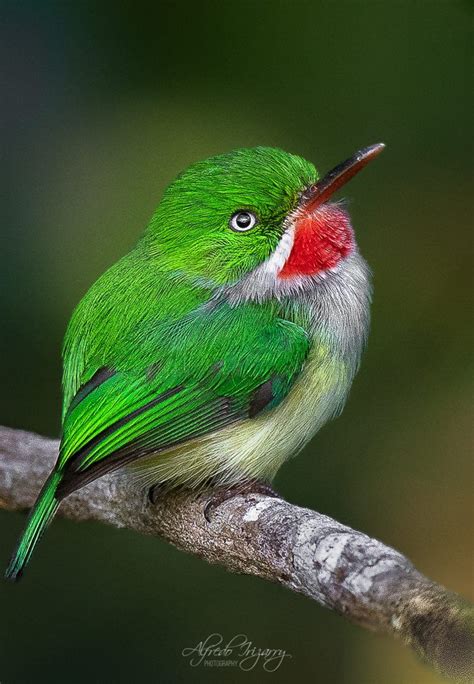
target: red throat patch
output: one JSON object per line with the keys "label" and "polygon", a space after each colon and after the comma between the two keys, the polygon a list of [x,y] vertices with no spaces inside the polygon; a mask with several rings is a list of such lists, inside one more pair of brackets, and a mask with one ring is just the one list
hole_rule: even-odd
{"label": "red throat patch", "polygon": [[335,267],[341,259],[349,255],[354,247],[354,237],[348,213],[338,205],[332,204],[325,204],[318,208],[314,213],[297,218],[295,227],[294,242],[291,252],[285,264],[279,274],[279,278],[289,278],[295,276],[314,275]]}

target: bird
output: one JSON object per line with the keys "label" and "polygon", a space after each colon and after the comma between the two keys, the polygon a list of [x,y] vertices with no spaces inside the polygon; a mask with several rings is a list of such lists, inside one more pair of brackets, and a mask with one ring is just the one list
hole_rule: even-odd
{"label": "bird", "polygon": [[63,394],[62,433],[58,458],[36,501],[4,577],[19,580],[34,548],[65,497],[98,477],[122,467],[146,486],[165,489],[220,487],[229,491],[245,482],[271,483],[283,462],[301,450],[327,421],[341,412],[360,362],[370,326],[371,279],[369,267],[360,253],[345,202],[331,200],[334,194],[385,148],[383,142],[362,149],[321,178],[312,162],[274,147],[241,148],[193,163],[168,186],[146,229],[134,247],[95,282],[77,306],[68,325],[63,344]]}

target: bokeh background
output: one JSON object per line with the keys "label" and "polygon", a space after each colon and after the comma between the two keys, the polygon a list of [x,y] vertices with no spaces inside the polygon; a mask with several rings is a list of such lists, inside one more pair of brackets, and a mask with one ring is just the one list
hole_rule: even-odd
{"label": "bokeh background", "polygon": [[[387,152],[346,188],[361,249],[374,270],[373,332],[344,416],[324,428],[304,452],[280,471],[276,486],[291,501],[323,511],[404,551],[425,574],[472,599],[472,479],[470,446],[471,242],[469,68],[471,53],[469,3],[453,1],[353,2],[256,1],[179,3],[103,2],[16,2],[3,2],[0,47],[3,65],[2,116],[1,335],[1,423],[50,435],[59,434],[61,339],[73,307],[96,277],[135,243],[168,182],[192,161],[240,146],[275,145],[310,158],[324,172],[363,145],[385,141]],[[0,676],[1,684],[163,682],[285,682],[289,680],[363,684],[435,683],[440,680],[397,642],[364,631],[306,599],[254,578],[234,576],[181,553],[161,541],[91,523],[79,524],[57,519],[41,546],[22,584],[13,587],[0,583]],[[293,656],[274,674],[192,668],[180,652],[216,631],[227,637],[245,631],[257,647],[283,648]],[[0,558],[5,562],[25,520],[21,514],[0,513]]]}

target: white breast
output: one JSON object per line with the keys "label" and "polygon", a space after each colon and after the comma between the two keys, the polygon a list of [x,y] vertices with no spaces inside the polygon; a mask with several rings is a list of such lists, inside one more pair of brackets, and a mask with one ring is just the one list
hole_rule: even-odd
{"label": "white breast", "polygon": [[[296,290],[289,295],[281,293],[282,305],[287,297],[289,315],[294,304],[307,311],[309,332],[313,339],[310,353],[301,374],[285,400],[275,408],[256,417],[198,439],[163,454],[142,460],[137,465],[147,482],[168,482],[197,488],[210,480],[224,484],[233,484],[245,478],[272,479],[285,460],[299,451],[324,424],[341,411],[357,369],[369,327],[370,282],[368,269],[360,254],[354,253],[324,279],[307,278],[295,284]],[[238,299],[249,299],[240,289]],[[285,281],[286,289],[291,281]],[[246,291],[252,292],[253,286]]]}

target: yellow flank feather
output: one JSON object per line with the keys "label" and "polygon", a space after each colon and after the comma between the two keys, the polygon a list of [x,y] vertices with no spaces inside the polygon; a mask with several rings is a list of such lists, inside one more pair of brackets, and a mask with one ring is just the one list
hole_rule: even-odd
{"label": "yellow flank feather", "polygon": [[163,485],[202,488],[211,477],[214,483],[231,485],[248,478],[271,480],[285,460],[299,452],[319,429],[342,409],[352,380],[352,373],[344,362],[335,356],[327,345],[315,342],[302,372],[286,399],[275,408],[256,417],[189,442],[184,445],[156,455],[138,460],[128,469],[147,486],[158,482]]}

